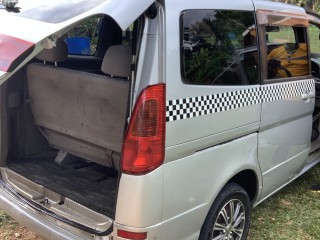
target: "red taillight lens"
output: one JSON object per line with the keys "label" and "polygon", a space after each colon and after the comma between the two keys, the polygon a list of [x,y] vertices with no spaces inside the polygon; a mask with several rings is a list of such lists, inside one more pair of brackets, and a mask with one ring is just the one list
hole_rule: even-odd
{"label": "red taillight lens", "polygon": [[147,234],[146,232],[140,233],[130,232],[122,230],[118,230],[117,233],[118,237],[119,237],[132,240],[143,240],[147,239]]}
{"label": "red taillight lens", "polygon": [[4,71],[9,72],[15,69],[33,50],[34,44],[26,41],[9,36],[1,34],[0,35],[0,70]]}
{"label": "red taillight lens", "polygon": [[164,159],[165,131],[165,84],[159,84],[157,85],[153,85],[143,90],[138,99],[132,115],[124,143],[122,153],[122,168],[123,172],[136,175],[145,174],[157,168],[163,163]]}

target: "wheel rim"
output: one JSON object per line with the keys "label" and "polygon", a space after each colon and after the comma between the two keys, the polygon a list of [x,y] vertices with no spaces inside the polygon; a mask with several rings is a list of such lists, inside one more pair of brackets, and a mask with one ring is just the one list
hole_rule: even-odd
{"label": "wheel rim", "polygon": [[236,199],[232,199],[223,206],[218,214],[215,222],[212,229],[211,240],[240,240],[244,231],[245,227],[246,214],[245,213],[245,208],[243,204],[240,200]]}

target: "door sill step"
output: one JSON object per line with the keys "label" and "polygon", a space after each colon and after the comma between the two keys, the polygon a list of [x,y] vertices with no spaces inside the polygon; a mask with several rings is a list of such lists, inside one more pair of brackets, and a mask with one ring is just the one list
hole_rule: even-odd
{"label": "door sill step", "polygon": [[6,183],[18,193],[24,197],[40,205],[46,209],[58,215],[71,221],[95,230],[99,232],[104,232],[111,228],[113,223],[112,219],[106,216],[96,212],[68,198],[54,192],[46,188],[41,185],[35,183],[20,175],[19,175],[7,168],[0,168],[1,174]]}

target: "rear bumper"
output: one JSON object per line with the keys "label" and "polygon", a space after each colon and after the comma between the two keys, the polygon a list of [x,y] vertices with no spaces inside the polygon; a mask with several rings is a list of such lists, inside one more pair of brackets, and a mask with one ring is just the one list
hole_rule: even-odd
{"label": "rear bumper", "polygon": [[24,205],[17,200],[9,191],[5,189],[3,185],[0,185],[0,209],[2,210],[16,220],[21,224],[27,227],[31,230],[48,239],[71,239],[69,240],[94,239],[109,240],[108,236],[101,237],[97,236],[93,236],[90,234],[70,226],[66,224],[52,218],[44,214],[37,212],[28,206]]}

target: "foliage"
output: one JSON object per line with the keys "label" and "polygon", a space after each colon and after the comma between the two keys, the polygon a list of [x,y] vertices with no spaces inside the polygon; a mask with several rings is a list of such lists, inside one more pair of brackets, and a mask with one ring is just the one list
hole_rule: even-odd
{"label": "foliage", "polygon": [[94,17],[91,17],[85,20],[80,24],[74,28],[74,32],[75,36],[84,36],[90,38],[91,41],[95,36],[97,34],[96,31],[97,24],[99,20],[100,17],[98,16]]}
{"label": "foliage", "polygon": [[0,212],[0,226],[7,224],[10,224],[12,222],[14,221],[9,217],[9,216],[5,214],[1,211]]}
{"label": "foliage", "polygon": [[305,7],[305,8],[313,11],[320,12],[320,1],[318,0],[274,0],[274,1],[287,3]]}
{"label": "foliage", "polygon": [[214,81],[217,76],[220,70],[220,62],[224,62],[229,58],[229,54],[224,51],[219,51],[211,52],[211,54],[207,48],[201,48],[199,52],[190,59],[186,61],[186,70],[187,68],[186,76],[188,77],[188,81],[194,83],[210,84],[210,82]]}
{"label": "foliage", "polygon": [[[101,18],[101,16],[95,16],[86,19],[74,28],[68,32],[67,37],[85,37],[89,39],[90,41],[90,50],[89,54],[94,54],[95,52],[99,37],[101,24],[102,23]],[[88,55],[88,51],[84,51],[84,55]]]}
{"label": "foliage", "polygon": [[[239,11],[204,11],[199,10],[197,13],[196,9],[189,14],[196,14],[190,17],[196,16],[197,21],[192,21],[191,26],[185,27],[185,43],[190,44],[184,46],[185,66],[185,76],[188,82],[198,84],[220,84],[222,83],[228,85],[228,82],[241,81],[236,71],[239,59],[237,59],[239,54],[239,49],[243,49],[244,39],[242,35],[254,22],[253,15],[247,15],[251,13]],[[188,16],[183,16],[187,19],[188,19]]]}

